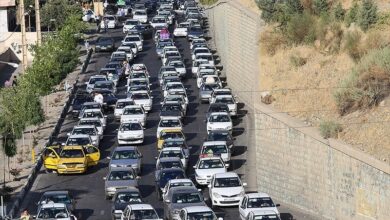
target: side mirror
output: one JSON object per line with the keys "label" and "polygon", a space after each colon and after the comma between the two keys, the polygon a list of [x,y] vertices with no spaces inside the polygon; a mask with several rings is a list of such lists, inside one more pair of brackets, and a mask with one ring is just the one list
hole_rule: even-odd
{"label": "side mirror", "polygon": [[61,146],[65,146],[65,143],[61,143]]}
{"label": "side mirror", "polygon": [[71,134],[72,133],[67,133],[67,136],[70,136]]}
{"label": "side mirror", "polygon": [[88,82],[85,82],[85,85],[88,85]]}
{"label": "side mirror", "polygon": [[198,189],[199,192],[203,191],[201,190],[203,189]]}
{"label": "side mirror", "polygon": [[228,168],[231,166],[229,164],[225,164],[225,167]]}
{"label": "side mirror", "polygon": [[107,159],[110,160],[111,160],[111,157],[108,156]]}
{"label": "side mirror", "polygon": [[208,188],[211,188],[211,184],[208,184]]}
{"label": "side mirror", "polygon": [[103,177],[103,180],[107,180],[107,178],[105,177]]}
{"label": "side mirror", "polygon": [[247,183],[246,183],[241,184],[245,187],[246,185],[247,187]]}
{"label": "side mirror", "polygon": [[276,207],[280,207],[280,204],[276,204]]}
{"label": "side mirror", "polygon": [[138,157],[140,158],[143,158],[143,155],[141,154],[140,153]]}
{"label": "side mirror", "polygon": [[196,169],[196,165],[192,167],[194,168],[195,169]]}
{"label": "side mirror", "polygon": [[166,199],[168,200],[165,200],[166,203],[170,203],[170,200]]}

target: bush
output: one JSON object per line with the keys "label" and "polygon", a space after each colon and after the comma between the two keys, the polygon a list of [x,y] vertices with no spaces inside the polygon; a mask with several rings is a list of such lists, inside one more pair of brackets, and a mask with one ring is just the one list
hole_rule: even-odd
{"label": "bush", "polygon": [[355,1],[350,9],[349,9],[347,14],[345,18],[345,23],[346,21],[347,26],[349,26],[353,23],[357,22],[358,16],[359,10],[360,12],[360,7],[357,3],[356,1]]}
{"label": "bush", "polygon": [[307,63],[307,59],[302,57],[298,55],[294,55],[290,56],[290,63],[295,67],[300,67],[306,64]]}
{"label": "bush", "polygon": [[256,0],[256,2],[259,8],[262,12],[261,14],[261,18],[266,22],[271,22],[275,21],[275,15],[277,11],[276,8],[277,0]]}
{"label": "bush", "polygon": [[362,56],[364,52],[361,47],[361,40],[362,36],[361,36],[360,32],[356,31],[351,31],[346,33],[344,40],[345,40],[344,49],[348,54],[354,61],[358,61]]}
{"label": "bush", "polygon": [[342,129],[341,125],[333,121],[322,121],[319,126],[320,132],[323,137],[327,139],[328,138],[337,138],[338,134],[338,133],[342,131]]}
{"label": "bush", "polygon": [[265,31],[261,34],[260,39],[260,48],[266,52],[268,54],[272,56],[276,53],[277,50],[287,44],[287,42],[285,38],[281,33],[276,31],[271,32],[267,31]]}
{"label": "bush", "polygon": [[307,43],[311,43],[314,42],[315,38],[315,31],[316,21],[314,17],[308,13],[304,13],[301,15],[302,14],[297,14],[292,16],[289,22],[287,22],[287,26],[285,30],[285,34],[290,43],[295,44]]}
{"label": "bush", "polygon": [[376,105],[386,97],[389,95],[390,81],[390,47],[386,47],[381,49],[373,50],[363,57],[357,66],[352,70],[347,79],[343,81],[341,85],[342,89],[339,89],[335,94],[335,100],[341,115],[349,113],[358,109],[366,109]]}
{"label": "bush", "polygon": [[376,4],[371,0],[363,0],[362,5],[359,12],[359,16],[358,23],[361,28],[365,31],[367,30],[378,21],[378,10]]}
{"label": "bush", "polygon": [[200,0],[200,3],[203,5],[211,5],[215,4],[218,0]]}
{"label": "bush", "polygon": [[333,10],[333,18],[338,21],[340,21],[344,20],[344,17],[346,12],[343,8],[341,4],[341,2],[339,2]]}
{"label": "bush", "polygon": [[326,13],[328,13],[329,9],[329,5],[328,0],[314,0],[313,3],[313,8],[314,12],[316,15],[320,15]]}

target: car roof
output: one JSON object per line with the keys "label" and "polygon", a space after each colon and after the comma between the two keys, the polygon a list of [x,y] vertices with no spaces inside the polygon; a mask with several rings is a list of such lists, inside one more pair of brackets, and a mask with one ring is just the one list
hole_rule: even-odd
{"label": "car roof", "polygon": [[250,212],[253,213],[255,215],[273,215],[271,214],[276,215],[278,214],[274,211],[270,210],[263,210],[255,209],[252,211]]}
{"label": "car roof", "polygon": [[185,192],[191,193],[195,192],[199,193],[198,189],[192,186],[178,186],[170,189],[171,193],[175,193],[177,192],[184,193],[182,192],[187,193]]}
{"label": "car roof", "polygon": [[215,115],[229,115],[229,113],[227,112],[212,112],[210,115],[210,116]]}
{"label": "car roof", "polygon": [[233,98],[233,96],[231,95],[216,95],[216,98]]}
{"label": "car roof", "polygon": [[226,145],[226,141],[207,141],[203,143],[203,146],[207,146],[220,145]]}
{"label": "car roof", "polygon": [[134,187],[130,187],[123,189],[119,189],[116,191],[116,195],[117,193],[126,192],[136,192],[140,193],[139,189],[138,189]]}
{"label": "car roof", "polygon": [[173,151],[180,150],[181,152],[182,148],[180,147],[166,147],[168,148],[164,148],[160,151],[162,152],[163,151]]}
{"label": "car roof", "polygon": [[[163,117],[165,118],[161,118],[160,121],[172,120],[176,121],[180,121],[181,120],[177,117]],[[166,130],[165,128],[164,130]]]}
{"label": "car roof", "polygon": [[183,208],[184,209],[188,212],[186,213],[191,213],[204,212],[213,211],[210,207],[206,206],[191,206]]}
{"label": "car roof", "polygon": [[93,125],[77,125],[73,127],[73,129],[80,128],[95,128],[95,126]]}
{"label": "car roof", "polygon": [[215,178],[226,178],[233,177],[237,177],[239,178],[238,174],[234,172],[228,172],[224,173],[220,173],[214,174]]}
{"label": "car roof", "polygon": [[160,158],[159,162],[161,163],[162,162],[166,162],[177,161],[181,161],[181,159],[177,157],[162,157],[164,158]]}
{"label": "car roof", "polygon": [[110,167],[109,170],[109,172],[114,171],[135,171],[130,167]]}
{"label": "car roof", "polygon": [[75,135],[70,135],[69,138],[84,138],[88,137],[89,139],[90,135],[84,134],[77,134]]}
{"label": "car roof", "polygon": [[174,183],[188,183],[189,182],[194,183],[189,179],[172,179],[167,182],[171,184]]}
{"label": "car roof", "polygon": [[133,150],[137,150],[137,147],[135,146],[119,146],[121,147],[118,146],[114,148],[114,151],[118,151]]}
{"label": "car roof", "polygon": [[52,195],[65,194],[69,194],[69,191],[63,190],[57,190],[59,191],[54,190],[52,191],[47,191],[42,194],[45,195]]}
{"label": "car roof", "polygon": [[100,119],[96,117],[92,117],[94,118],[81,118],[80,121],[99,121],[100,123]]}
{"label": "car roof", "polygon": [[262,192],[257,192],[255,193],[249,193],[245,194],[249,197],[247,198],[267,198],[271,197],[267,194]]}
{"label": "car roof", "polygon": [[42,209],[55,207],[56,208],[65,208],[66,206],[66,204],[62,203],[49,203],[45,204],[42,204],[41,207]]}
{"label": "car roof", "polygon": [[133,210],[142,210],[146,209],[150,210],[148,209],[152,209],[154,210],[153,206],[152,206],[149,204],[132,204],[127,206],[129,207]]}
{"label": "car roof", "polygon": [[126,99],[118,99],[117,102],[124,102],[133,101],[133,100],[129,98],[124,98]]}

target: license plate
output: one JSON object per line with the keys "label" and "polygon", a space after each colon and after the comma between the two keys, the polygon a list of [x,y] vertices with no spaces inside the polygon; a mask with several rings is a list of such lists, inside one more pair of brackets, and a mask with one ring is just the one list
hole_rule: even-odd
{"label": "license plate", "polygon": [[233,198],[231,199],[224,199],[224,201],[235,201],[235,199]]}
{"label": "license plate", "polygon": [[105,47],[101,47],[101,49],[108,49]]}

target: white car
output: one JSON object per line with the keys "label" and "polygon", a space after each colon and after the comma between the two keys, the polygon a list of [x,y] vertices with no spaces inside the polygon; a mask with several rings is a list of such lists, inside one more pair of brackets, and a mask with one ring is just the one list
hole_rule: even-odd
{"label": "white car", "polygon": [[214,56],[210,53],[200,53],[196,54],[194,61],[195,60],[200,59],[204,59],[208,60],[209,64],[214,65],[215,65],[213,57]]}
{"label": "white car", "polygon": [[127,46],[120,46],[119,48],[118,46],[117,52],[122,52],[126,54],[126,58],[128,62],[132,61],[135,57],[135,55],[131,47]]}
{"label": "white car", "polygon": [[163,55],[168,52],[172,51],[177,52],[179,52],[178,48],[175,46],[165,46],[162,51],[162,53]]}
{"label": "white car", "polygon": [[219,156],[207,155],[200,155],[199,159],[196,164],[193,168],[195,169],[195,179],[198,185],[208,185],[211,181],[212,176],[217,173],[223,173],[227,172],[227,166]]}
{"label": "white car", "polygon": [[177,51],[166,51],[163,55],[162,59],[162,63],[163,65],[167,63],[168,57],[181,57],[180,53]]}
{"label": "white car", "polygon": [[245,219],[248,220],[255,220],[262,219],[277,220],[281,220],[280,218],[275,212],[271,211],[266,211],[256,210],[249,213],[247,218]]}
{"label": "white car", "polygon": [[230,114],[225,112],[213,112],[215,113],[211,113],[207,120],[207,132],[214,130],[223,130],[231,132],[233,126],[232,121],[230,117]]}
{"label": "white car", "polygon": [[123,110],[126,106],[133,105],[134,105],[134,101],[128,98],[124,99],[118,99],[114,109],[114,116],[116,120],[118,120],[120,119],[123,112]]}
{"label": "white car", "polygon": [[249,193],[244,196],[240,202],[239,209],[240,216],[241,220],[247,220],[250,212],[259,211],[267,211],[271,213],[272,214],[276,214],[280,218],[280,214],[277,207],[281,205],[277,204],[274,204],[274,203],[269,195],[265,193]]}
{"label": "white car", "polygon": [[[61,145],[68,146],[80,146],[91,145],[93,144],[92,141],[91,137],[88,135],[80,134],[76,134],[78,135],[72,135],[68,136],[67,141]],[[93,145],[96,147],[99,147],[95,145]]]}
{"label": "white car", "polygon": [[201,53],[205,54],[210,53],[209,48],[205,47],[198,47],[192,50],[192,60],[195,60],[196,55],[199,54],[203,54]]}
{"label": "white car", "polygon": [[181,22],[183,23],[179,23],[174,30],[173,35],[176,37],[186,37],[188,33],[188,29],[186,28],[190,27],[191,23],[189,22]]}
{"label": "white car", "polygon": [[172,66],[175,67],[176,71],[178,72],[180,77],[184,77],[186,73],[186,68],[183,62],[181,61],[172,61],[168,63],[168,66]]}
{"label": "white car", "polygon": [[167,193],[168,193],[170,189],[175,187],[184,186],[192,187],[196,188],[196,187],[193,182],[189,179],[172,179],[168,181],[162,191],[162,197],[164,202],[166,194]]}
{"label": "white car", "polygon": [[176,117],[163,117],[165,118],[161,119],[158,125],[156,137],[157,135],[157,139],[161,138],[160,137],[160,134],[162,130],[169,129],[182,130],[183,128],[183,126],[180,119]]}
{"label": "white car", "polygon": [[133,19],[135,19],[141,22],[142,23],[147,23],[148,19],[147,14],[145,10],[135,10],[133,14]]}
{"label": "white car", "polygon": [[123,33],[127,33],[129,30],[133,29],[136,25],[140,25],[142,23],[139,20],[135,19],[127,19],[123,24]]}
{"label": "white car", "polygon": [[138,122],[123,122],[125,123],[121,123],[120,127],[119,127],[117,136],[118,142],[119,145],[134,144],[142,144],[144,140],[144,130],[140,123]]}
{"label": "white car", "polygon": [[187,206],[189,207],[182,208],[179,213],[179,219],[177,220],[191,220],[195,219],[216,220],[223,220],[223,218],[221,217],[217,218],[213,210],[207,206]]}
{"label": "white car", "polygon": [[174,16],[173,12],[172,14],[171,11],[167,11],[163,10],[165,11],[158,11],[158,14],[159,16],[163,16],[167,17],[168,21],[169,26],[170,25],[173,24]]}
{"label": "white car", "polygon": [[136,105],[132,105],[130,106],[126,106],[123,110],[123,112],[120,119],[121,123],[130,122],[140,122],[143,127],[145,127],[146,123],[146,115],[143,108],[140,106]]}
{"label": "white car", "polygon": [[185,149],[178,147],[168,147],[161,149],[161,150],[158,157],[156,158],[157,160],[157,164],[159,163],[159,159],[161,158],[168,157],[179,157],[183,165],[184,169],[186,169],[189,155],[187,154]]}
{"label": "white car", "polygon": [[131,43],[135,43],[137,46],[138,51],[142,51],[143,49],[143,41],[141,37],[137,35],[129,35],[127,36],[126,36],[122,42],[124,44]]}
{"label": "white car", "polygon": [[84,119],[99,118],[104,128],[105,126],[106,128],[106,121],[107,116],[103,115],[102,111],[99,109],[85,109],[82,114],[80,118],[80,119]]}
{"label": "white car", "polygon": [[153,28],[160,27],[166,27],[167,29],[168,25],[168,21],[166,17],[164,16],[156,16],[151,19],[150,23]]}
{"label": "white car", "polygon": [[244,196],[245,194],[244,186],[246,186],[246,183],[242,183],[237,173],[231,172],[225,173],[217,173],[212,176],[211,182],[208,186],[209,190],[209,197],[211,201],[212,207],[217,206],[237,206]]}
{"label": "white car", "polygon": [[122,42],[121,46],[123,46],[130,47],[134,55],[134,57],[137,57],[138,53],[139,53],[138,46],[135,42]]}
{"label": "white car", "polygon": [[103,126],[100,120],[98,119],[100,118],[84,118],[79,121],[78,125],[90,125],[95,126],[98,132],[98,135],[101,137],[103,137],[103,133],[104,131]]}
{"label": "white car", "polygon": [[96,22],[94,21],[99,20],[99,16],[97,16],[93,10],[89,9],[85,11],[84,11],[82,19],[85,22]]}
{"label": "white car", "polygon": [[74,126],[72,132],[68,133],[68,136],[75,135],[88,135],[91,137],[92,143],[94,146],[99,147],[100,140],[104,137],[100,135],[97,129],[94,125],[77,125],[79,126]]}
{"label": "white car", "polygon": [[133,100],[135,104],[140,106],[144,109],[145,113],[148,113],[152,108],[152,98],[147,91],[136,91],[132,92],[129,98]]}
{"label": "white car", "polygon": [[131,220],[135,219],[134,217],[135,216],[139,217],[137,218],[136,219],[160,220],[162,220],[162,218],[161,217],[160,219],[155,209],[149,204],[130,204],[132,205],[127,205],[127,206],[122,213],[121,218],[121,220]]}
{"label": "white car", "polygon": [[220,156],[227,167],[230,165],[231,153],[231,152],[225,141],[207,141],[203,143],[200,154],[210,154],[216,156]]}
{"label": "white car", "polygon": [[88,82],[84,83],[86,84],[86,91],[89,93],[91,93],[94,88],[96,82],[101,81],[108,81],[107,77],[103,75],[94,75],[89,78]]}
{"label": "white car", "polygon": [[[232,92],[230,88],[223,88],[221,89],[215,89],[212,93],[209,101],[211,102],[209,103],[213,103],[214,101],[216,96],[221,95],[232,95]],[[236,96],[233,97],[236,98]]]}
{"label": "white car", "polygon": [[168,90],[168,94],[165,96],[174,95],[180,95],[184,97],[186,105],[190,104],[189,103],[188,97],[186,93],[186,90],[181,88],[177,89],[170,89]]}
{"label": "white car", "polygon": [[206,44],[208,42],[203,38],[194,38],[190,43],[190,49],[192,50],[194,44],[202,43]]}
{"label": "white car", "polygon": [[64,203],[46,203],[48,204],[43,204],[39,206],[38,213],[35,219],[38,220],[56,219],[59,220],[77,220],[77,219],[68,209],[66,204]]}
{"label": "white car", "polygon": [[213,98],[212,99],[212,103],[218,103],[227,104],[228,108],[229,108],[229,112],[231,116],[236,116],[237,114],[237,103],[235,99],[232,95],[218,95]]}
{"label": "white car", "polygon": [[191,71],[193,75],[197,75],[198,71],[200,65],[205,64],[209,64],[209,61],[204,59],[198,59],[193,61]]}
{"label": "white car", "polygon": [[182,82],[168,82],[170,83],[166,83],[162,89],[164,92],[164,97],[166,97],[167,96],[169,91],[172,90],[185,90],[185,88]]}
{"label": "white car", "polygon": [[[216,84],[216,82],[219,86],[220,87],[222,86],[221,82],[218,76],[212,71],[214,70],[202,70],[197,76],[197,84],[198,88],[200,88],[202,84]],[[209,78],[210,77],[212,78]]]}
{"label": "white car", "polygon": [[105,15],[102,20],[100,26],[101,29],[104,29],[105,27],[105,20],[109,21],[107,23],[107,27],[110,29],[114,29],[118,26],[118,22],[116,17],[111,15]]}
{"label": "white car", "polygon": [[188,103],[187,105],[186,100],[184,96],[182,95],[169,95],[165,97],[163,102],[161,103],[162,105],[167,102],[174,101],[181,103],[182,107],[182,108],[184,111],[184,115],[186,115],[187,107]]}

